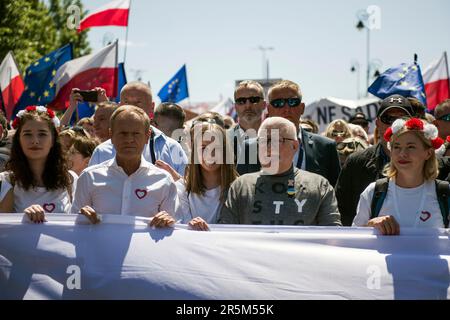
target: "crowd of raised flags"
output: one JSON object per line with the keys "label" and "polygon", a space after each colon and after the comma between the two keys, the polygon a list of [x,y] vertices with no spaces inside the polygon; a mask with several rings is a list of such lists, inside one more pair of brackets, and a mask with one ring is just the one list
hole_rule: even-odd
{"label": "crowd of raised flags", "polygon": [[[25,71],[24,79],[15,61],[13,51],[7,54],[0,66],[0,87],[2,94],[3,108],[8,120],[12,120],[15,114],[29,105],[47,105],[57,110],[62,110],[66,109],[71,88],[77,87],[84,91],[96,87],[101,87],[105,89],[109,97],[117,100],[118,94],[126,79],[124,65],[118,62],[118,43],[112,43],[96,53],[73,59],[72,46],[69,44],[52,52],[31,64]],[[379,98],[383,99],[393,94],[398,94],[414,97],[427,107],[428,111],[432,113],[437,104],[450,97],[450,87],[447,55],[445,51],[441,58],[430,64],[423,73],[418,63],[409,64],[403,63],[395,67],[390,68],[380,75],[368,89],[370,93]],[[80,32],[88,28],[106,26],[117,26],[128,27],[131,5],[131,0],[113,0],[83,18],[77,30]],[[186,67],[184,64],[181,69],[163,86],[158,95],[162,102],[179,102],[189,96]],[[79,111],[85,116],[92,115],[92,108],[84,104]],[[231,109],[226,112],[230,115],[234,112]]]}

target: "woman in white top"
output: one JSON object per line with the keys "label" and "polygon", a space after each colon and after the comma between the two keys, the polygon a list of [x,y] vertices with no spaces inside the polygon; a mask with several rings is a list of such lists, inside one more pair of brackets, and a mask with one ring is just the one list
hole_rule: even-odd
{"label": "woman in white top", "polygon": [[196,123],[190,130],[191,144],[191,149],[190,162],[186,168],[185,178],[176,176],[176,172],[161,161],[157,161],[156,165],[170,172],[176,181],[181,210],[183,214],[182,223],[187,223],[192,229],[205,231],[208,230],[208,223],[215,224],[224,203],[228,189],[237,176],[230,147],[227,150],[227,136],[225,130],[212,119],[210,119],[205,122]]}
{"label": "woman in white top", "polygon": [[408,120],[398,119],[386,131],[383,138],[387,141],[391,156],[390,162],[386,167],[384,173],[389,179],[388,189],[380,211],[377,217],[371,219],[371,204],[375,188],[375,182],[370,184],[361,195],[353,225],[358,226],[367,226],[377,228],[383,235],[398,235],[401,227],[444,227],[443,219],[437,198],[435,180],[438,174],[438,166],[434,149],[439,149],[444,141],[438,137],[438,131],[435,126],[417,118],[413,118]]}
{"label": "woman in white top", "polygon": [[72,194],[72,186],[75,178],[69,173],[66,160],[62,152],[61,144],[58,137],[57,129],[59,122],[53,111],[41,106],[30,106],[18,113],[12,125],[16,130],[13,140],[10,159],[6,166],[7,170],[0,175],[2,181],[0,195],[0,207],[3,212],[25,212],[34,223],[41,223],[45,221],[45,213],[69,213]]}

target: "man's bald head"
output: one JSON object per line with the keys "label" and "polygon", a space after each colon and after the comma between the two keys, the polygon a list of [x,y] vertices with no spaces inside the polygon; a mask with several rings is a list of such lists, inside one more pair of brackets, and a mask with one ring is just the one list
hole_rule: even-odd
{"label": "man's bald head", "polygon": [[153,114],[154,108],[154,103],[152,98],[152,94],[151,90],[149,86],[141,82],[130,82],[123,87],[120,94],[121,100],[119,105],[133,105],[140,108],[146,112],[149,116]]}

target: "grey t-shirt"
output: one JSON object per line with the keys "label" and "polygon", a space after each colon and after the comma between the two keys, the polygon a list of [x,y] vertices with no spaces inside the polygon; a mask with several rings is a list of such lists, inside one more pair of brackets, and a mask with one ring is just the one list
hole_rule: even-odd
{"label": "grey t-shirt", "polygon": [[266,175],[262,171],[241,176],[231,185],[226,202],[220,214],[219,223],[229,224],[278,225],[308,225],[337,226],[341,225],[334,189],[325,178],[319,175],[295,168],[278,175]]}

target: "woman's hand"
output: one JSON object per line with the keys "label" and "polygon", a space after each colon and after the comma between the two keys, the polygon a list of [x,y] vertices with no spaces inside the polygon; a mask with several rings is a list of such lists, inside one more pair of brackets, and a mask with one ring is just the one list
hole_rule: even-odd
{"label": "woman's hand", "polygon": [[367,226],[376,228],[377,229],[384,235],[399,235],[400,233],[400,227],[398,223],[393,216],[380,216],[369,220]]}
{"label": "woman's hand", "polygon": [[165,162],[161,160],[156,160],[155,164],[157,167],[166,171],[170,174],[175,182],[183,177],[174,169],[168,164]]}
{"label": "woman's hand", "polygon": [[89,220],[92,224],[96,224],[100,222],[100,220],[97,215],[94,209],[89,206],[86,206],[80,209],[80,214],[81,214],[88,218]]}
{"label": "woman's hand", "polygon": [[175,224],[175,219],[168,213],[164,211],[160,211],[162,212],[157,213],[152,219],[149,224],[152,227],[160,228],[169,227]]}
{"label": "woman's hand", "polygon": [[192,229],[198,231],[209,231],[209,228],[207,222],[205,221],[200,217],[197,217],[188,222],[188,226]]}
{"label": "woman's hand", "polygon": [[32,222],[37,223],[41,223],[46,222],[45,215],[45,210],[39,205],[32,205],[25,209],[24,212],[29,218]]}

